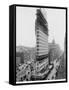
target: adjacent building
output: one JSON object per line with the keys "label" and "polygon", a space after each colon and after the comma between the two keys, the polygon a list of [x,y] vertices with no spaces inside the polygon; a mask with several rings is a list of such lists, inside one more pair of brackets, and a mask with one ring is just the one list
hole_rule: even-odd
{"label": "adjacent building", "polygon": [[62,51],[59,46],[60,45],[56,44],[54,38],[52,42],[53,43],[49,43],[49,63],[50,63],[57,59],[62,55]]}

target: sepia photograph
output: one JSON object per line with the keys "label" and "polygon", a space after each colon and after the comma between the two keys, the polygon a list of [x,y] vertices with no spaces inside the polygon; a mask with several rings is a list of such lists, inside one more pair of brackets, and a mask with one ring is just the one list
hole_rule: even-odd
{"label": "sepia photograph", "polygon": [[16,9],[16,83],[28,83],[33,82],[31,83],[38,82],[43,82],[60,81],[66,81],[66,74],[67,76],[66,69],[66,9],[52,8],[34,7],[22,7],[17,6]]}

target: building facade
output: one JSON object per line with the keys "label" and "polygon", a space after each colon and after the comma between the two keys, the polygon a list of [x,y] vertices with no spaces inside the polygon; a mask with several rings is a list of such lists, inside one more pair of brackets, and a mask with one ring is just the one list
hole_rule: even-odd
{"label": "building facade", "polygon": [[37,16],[35,24],[36,40],[36,46],[37,44],[36,49],[36,54],[37,52],[36,57],[37,61],[40,61],[44,59],[44,58],[48,58],[48,24],[44,15],[43,16],[44,12],[43,14],[42,9],[37,9],[37,11],[36,16]]}

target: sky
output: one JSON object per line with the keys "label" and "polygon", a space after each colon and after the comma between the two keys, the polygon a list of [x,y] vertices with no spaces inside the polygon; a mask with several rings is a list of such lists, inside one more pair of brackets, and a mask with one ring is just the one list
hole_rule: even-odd
{"label": "sky", "polygon": [[[36,13],[36,9],[38,8],[24,7],[17,7],[16,12],[16,45],[18,46],[22,46],[35,47],[36,45],[35,29],[35,25]],[[49,34],[48,41],[51,42],[52,42],[53,38],[57,44],[59,44],[61,49],[64,50],[64,44],[65,30],[66,26],[65,25],[65,20],[66,22],[65,17],[65,10],[59,9],[54,9],[46,8],[44,13],[46,13],[45,15],[47,16],[45,17],[47,20],[48,24]]]}
{"label": "sky", "polygon": [[66,22],[65,13],[66,15],[65,10],[59,9],[46,9],[47,14],[47,18],[49,31],[49,42],[50,42],[54,39],[56,43],[60,45],[61,49],[64,50],[64,45],[65,33],[66,29],[65,31],[66,27],[66,23],[65,20]]}
{"label": "sky", "polygon": [[36,43],[35,30],[35,24],[36,14],[35,16],[36,12],[36,9],[34,8],[21,7],[17,7],[16,12],[16,45],[19,46],[23,46],[21,45],[31,47],[35,47]]}

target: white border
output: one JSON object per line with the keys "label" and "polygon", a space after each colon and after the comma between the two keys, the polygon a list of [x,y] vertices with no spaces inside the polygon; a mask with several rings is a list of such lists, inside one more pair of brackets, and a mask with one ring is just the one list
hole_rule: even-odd
{"label": "white border", "polygon": [[58,79],[56,80],[46,80],[34,81],[26,81],[16,82],[16,84],[23,83],[32,83],[43,82],[49,82],[60,81],[66,81],[66,79]]}

